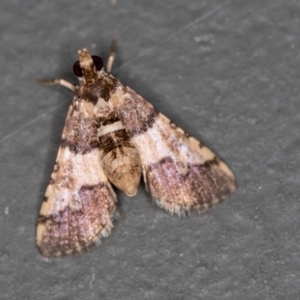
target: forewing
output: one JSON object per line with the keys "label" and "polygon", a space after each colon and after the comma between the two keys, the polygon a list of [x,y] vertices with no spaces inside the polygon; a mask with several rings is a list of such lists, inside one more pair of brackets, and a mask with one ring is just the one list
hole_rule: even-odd
{"label": "forewing", "polygon": [[117,88],[112,101],[118,109],[122,121],[137,149],[141,157],[144,170],[144,178],[149,189],[152,195],[157,201],[158,205],[173,213],[181,215],[192,211],[201,212],[206,210],[222,200],[225,196],[229,195],[236,187],[235,179],[233,174],[224,162],[218,158],[207,148],[194,138],[189,136],[181,129],[175,126],[169,119],[159,112],[149,103],[128,87]]}
{"label": "forewing", "polygon": [[99,148],[97,134],[93,112],[89,103],[75,98],[68,113],[56,162],[51,178],[50,182],[47,188],[39,217],[37,231],[37,245],[42,254],[47,257],[70,254],[74,252],[78,252],[86,248],[101,237],[109,235],[112,227],[112,219],[113,215],[116,210],[115,201],[115,195],[102,170],[99,155]]}

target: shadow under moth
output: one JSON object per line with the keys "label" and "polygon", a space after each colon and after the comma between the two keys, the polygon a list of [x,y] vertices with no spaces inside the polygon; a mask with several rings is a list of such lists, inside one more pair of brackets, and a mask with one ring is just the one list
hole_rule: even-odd
{"label": "shadow under moth", "polygon": [[75,95],[68,112],[54,169],[42,204],[38,221],[36,240],[40,252],[46,257],[66,255],[84,250],[92,244],[109,235],[113,226],[113,218],[116,213],[116,197],[111,184],[123,191],[129,196],[135,195],[142,176],[146,187],[159,207],[163,208],[173,214],[184,215],[192,212],[201,213],[212,207],[233,191],[236,186],[234,175],[223,161],[197,140],[184,132],[143,98],[130,88],[124,85],[110,73],[115,53],[113,45],[105,72],[101,58],[90,55],[86,49],[78,52],[79,60],[74,65],[73,70],[80,82],[75,86],[61,78],[46,82],[38,81],[47,85],[60,84],[74,91]]}

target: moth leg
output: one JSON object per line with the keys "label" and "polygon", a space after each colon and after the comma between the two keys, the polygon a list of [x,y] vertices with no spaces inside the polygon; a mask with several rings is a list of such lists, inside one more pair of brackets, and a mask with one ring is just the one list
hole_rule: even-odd
{"label": "moth leg", "polygon": [[115,58],[116,48],[116,39],[114,38],[113,37],[112,41],[109,57],[107,62],[107,66],[106,69],[108,73],[110,73],[112,68],[113,63]]}
{"label": "moth leg", "polygon": [[110,183],[108,182],[107,181],[107,185],[109,189],[109,190],[114,201],[115,202],[117,202],[117,197]]}
{"label": "moth leg", "polygon": [[75,86],[71,83],[63,79],[55,79],[48,81],[44,81],[37,79],[35,79],[36,82],[42,85],[50,86],[51,85],[60,85],[65,87],[73,91],[75,91]]}
{"label": "moth leg", "polygon": [[150,190],[150,187],[149,187],[147,178],[146,169],[144,165],[143,164],[142,172],[145,186],[145,190],[148,192],[152,192]]}

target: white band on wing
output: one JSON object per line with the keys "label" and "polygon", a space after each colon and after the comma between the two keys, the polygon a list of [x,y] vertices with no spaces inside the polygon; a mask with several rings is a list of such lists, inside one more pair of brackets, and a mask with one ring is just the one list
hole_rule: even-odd
{"label": "white band on wing", "polygon": [[98,130],[98,135],[99,137],[104,135],[108,133],[109,133],[123,129],[124,129],[124,127],[121,121],[117,121],[117,122],[104,126],[101,126]]}

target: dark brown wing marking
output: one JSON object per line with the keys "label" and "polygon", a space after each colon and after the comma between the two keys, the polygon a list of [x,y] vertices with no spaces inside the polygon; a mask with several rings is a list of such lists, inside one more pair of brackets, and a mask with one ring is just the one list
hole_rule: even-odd
{"label": "dark brown wing marking", "polygon": [[217,160],[206,161],[204,164],[188,164],[186,172],[182,174],[181,168],[176,161],[169,157],[165,157],[158,162],[147,167],[147,180],[152,195],[157,201],[158,205],[172,213],[183,214],[194,211],[199,213],[212,207],[217,203],[223,200],[223,198],[232,192],[233,184],[232,179],[224,174],[218,167]]}
{"label": "dark brown wing marking", "polygon": [[[83,110],[83,104],[82,100],[78,100],[77,105],[75,104],[71,105],[65,123],[65,125],[62,136],[61,145],[62,148],[68,148],[72,153],[77,154],[86,154],[99,147],[99,143],[97,135],[97,128],[95,125],[95,117],[92,115],[87,115]],[[74,105],[79,106],[79,110],[75,110]]]}
{"label": "dark brown wing marking", "polygon": [[130,137],[137,135],[142,134],[152,127],[159,113],[159,111],[153,107],[150,103],[145,100],[139,95],[132,90],[131,88],[122,86],[119,85],[116,90],[112,95],[110,100],[117,109],[121,120],[125,127]]}
{"label": "dark brown wing marking", "polygon": [[[47,257],[70,254],[81,251],[89,246],[99,239],[99,235],[106,236],[109,234],[112,227],[112,222],[111,217],[115,210],[115,206],[109,190],[105,184],[99,184],[97,185],[90,185],[82,186],[78,192],[78,199],[74,200],[80,202],[77,209],[71,206],[67,206],[60,210],[48,215],[40,215],[38,222],[38,226],[37,240],[39,249],[42,254]],[[60,201],[59,198],[54,201]]]}

